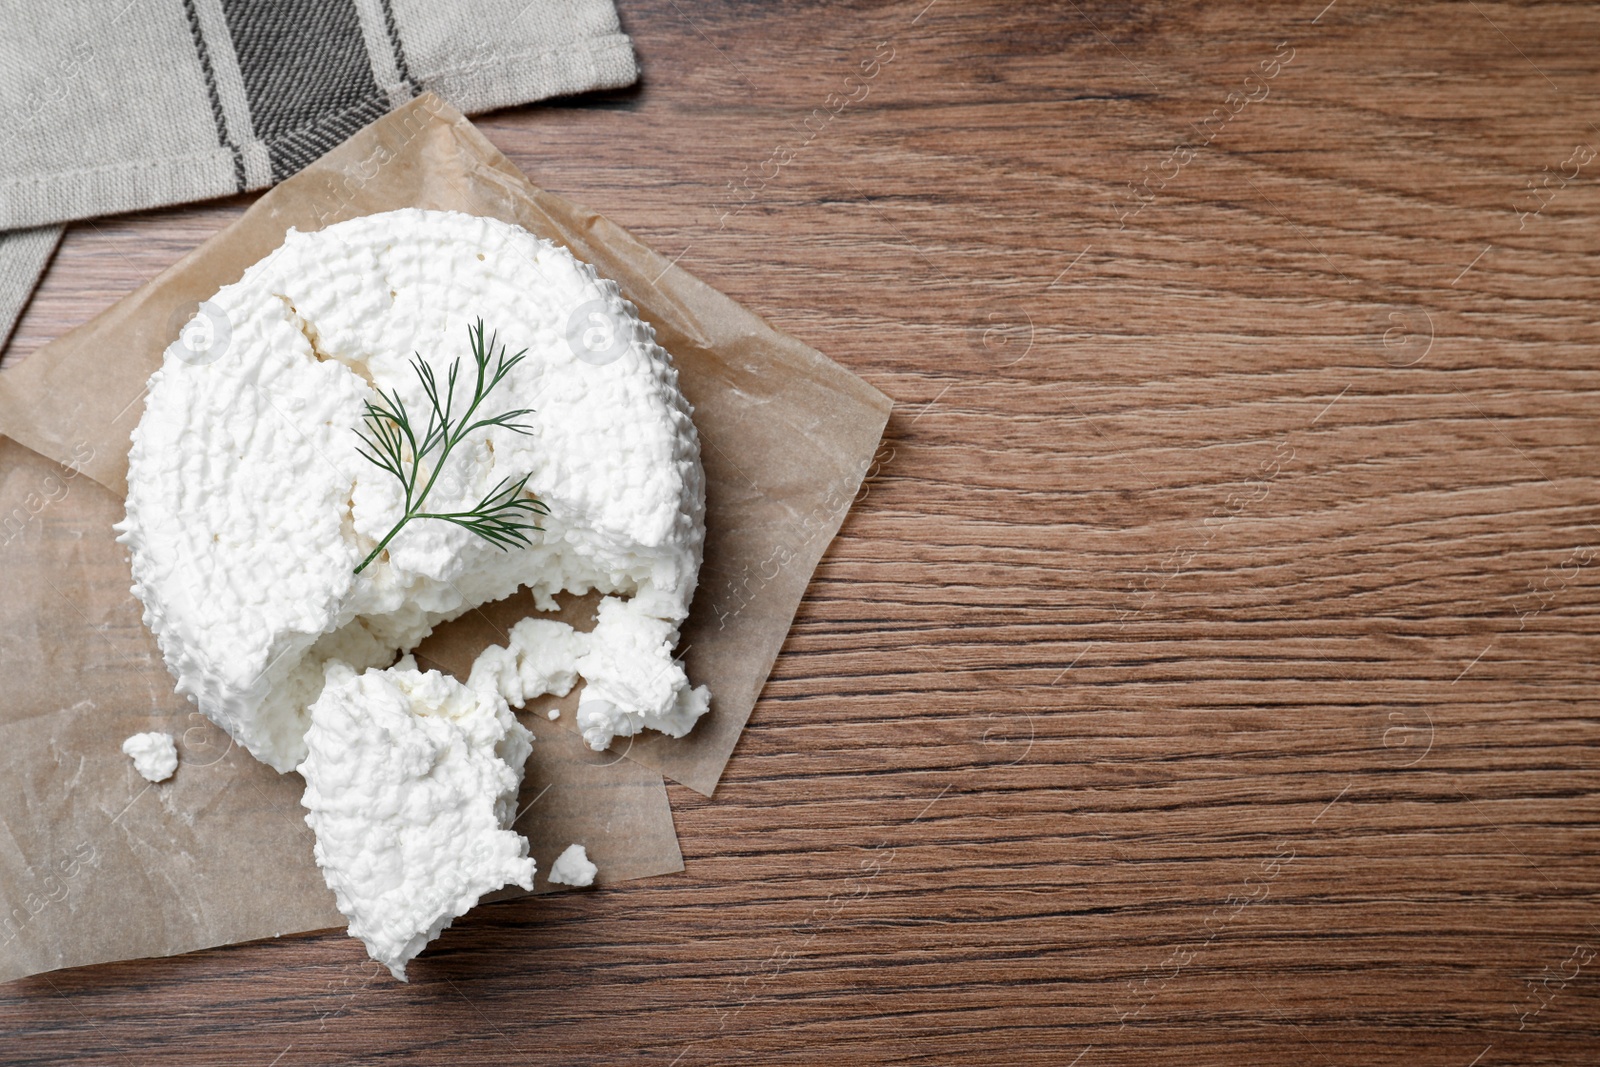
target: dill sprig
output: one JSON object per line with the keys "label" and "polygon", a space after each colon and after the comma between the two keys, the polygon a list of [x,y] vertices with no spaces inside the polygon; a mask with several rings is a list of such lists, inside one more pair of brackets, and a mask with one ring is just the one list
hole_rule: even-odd
{"label": "dill sprig", "polygon": [[[468,511],[432,512],[422,509],[452,450],[473,431],[495,426],[530,435],[533,428],[516,420],[532,413],[532,409],[517,409],[473,420],[485,398],[526,355],[526,349],[508,358],[495,333],[485,343],[483,319],[468,329],[476,373],[471,401],[460,418],[451,417],[461,362],[458,357],[448,370],[442,399],[433,369],[419,355],[411,362],[429,402],[428,422],[420,438],[397,390],[376,389],[378,400],[365,402],[364,427],[356,430],[363,444],[357,451],[366,459],[397,477],[404,491],[404,514],[354,571],[359,575],[412,519],[436,519],[455,523],[503,549],[531,544],[528,532],[543,529],[527,520],[530,516],[549,514],[545,504],[524,494],[529,475],[514,482],[505,477]],[[429,476],[419,490],[418,483],[426,459],[436,453]]]}

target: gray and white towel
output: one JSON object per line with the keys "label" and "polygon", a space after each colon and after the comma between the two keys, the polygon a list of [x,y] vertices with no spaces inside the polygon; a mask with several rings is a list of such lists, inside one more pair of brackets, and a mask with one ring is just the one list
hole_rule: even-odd
{"label": "gray and white towel", "polygon": [[294,173],[390,109],[428,88],[467,114],[565,94],[630,85],[637,77],[636,60],[610,0],[76,0],[7,3],[0,17],[0,347],[58,243],[62,222],[262,189]]}

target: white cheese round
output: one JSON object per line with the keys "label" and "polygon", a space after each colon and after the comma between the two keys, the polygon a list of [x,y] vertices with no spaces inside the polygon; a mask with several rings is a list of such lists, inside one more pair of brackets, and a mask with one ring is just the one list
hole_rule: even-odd
{"label": "white cheese round", "polygon": [[[653,726],[681,736],[706,707],[705,690],[691,690],[670,654],[696,585],[704,532],[704,482],[695,430],[671,360],[614,284],[554,244],[499,220],[412,209],[359,218],[309,234],[290,230],[283,245],[208,300],[154,374],[129,458],[127,516],[117,529],[131,551],[135,593],[181,691],[255,756],[285,772],[305,758],[309,707],[322,692],[326,664],[386,667],[443,621],[528,585],[544,605],[561,589],[628,598],[628,615],[656,627],[647,649],[673,692],[587,718],[584,737],[598,749],[616,734]],[[520,479],[549,509],[530,545],[505,550],[446,520],[414,518],[361,575],[353,570],[405,512],[399,480],[357,453],[363,405],[380,388],[397,394],[420,424],[428,402],[410,360],[420,355],[443,383],[452,361],[461,360],[464,384],[473,378],[468,329],[479,318],[510,352],[528,354],[488,396],[480,415],[531,407],[529,435],[496,426],[474,432],[452,453],[426,501],[429,511],[467,511],[503,478]],[[606,708],[630,687],[611,687]]]}

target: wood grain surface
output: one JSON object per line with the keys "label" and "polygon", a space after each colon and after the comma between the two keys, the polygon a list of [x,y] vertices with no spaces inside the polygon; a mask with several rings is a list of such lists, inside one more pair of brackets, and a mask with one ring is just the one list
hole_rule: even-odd
{"label": "wood grain surface", "polygon": [[[1450,1067],[1600,1063],[1600,767],[1597,483],[1600,7],[1575,3],[1020,3],[913,0],[869,5],[621,0],[645,73],[637,89],[485,115],[480,126],[538,183],[593,207],[896,398],[897,410],[869,485],[820,568],[724,783],[712,801],[672,787],[686,872],[589,893],[488,905],[456,925],[395,985],[338,933],[51,974],[0,987],[0,1059],[7,1063],[414,1064],[1396,1064]],[[236,215],[240,200],[75,225],[13,342],[13,359],[104,308]]]}

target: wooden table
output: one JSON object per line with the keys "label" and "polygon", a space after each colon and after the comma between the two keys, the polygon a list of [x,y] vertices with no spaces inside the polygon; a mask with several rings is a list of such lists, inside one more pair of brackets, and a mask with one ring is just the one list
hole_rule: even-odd
{"label": "wooden table", "polygon": [[[1591,1064],[1600,1060],[1600,773],[1596,371],[1600,8],[1499,2],[1257,5],[901,1],[867,6],[623,0],[645,75],[637,89],[484,116],[481,127],[542,185],[591,205],[896,398],[898,408],[867,492],[824,561],[716,799],[672,787],[687,871],[591,893],[486,906],[448,932],[397,987],[338,933],[51,974],[0,988],[0,1057],[10,1062],[217,1064],[806,1064]],[[19,355],[99,311],[240,212],[234,201],[76,225],[15,338]]]}

